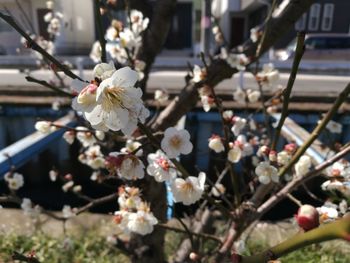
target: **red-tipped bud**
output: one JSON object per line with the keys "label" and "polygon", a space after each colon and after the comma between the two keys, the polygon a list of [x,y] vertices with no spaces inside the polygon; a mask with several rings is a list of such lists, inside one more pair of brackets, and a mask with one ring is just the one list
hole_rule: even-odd
{"label": "red-tipped bud", "polygon": [[319,214],[316,208],[310,205],[304,205],[300,207],[296,216],[295,215],[298,224],[304,231],[308,231],[315,228],[319,226]]}
{"label": "red-tipped bud", "polygon": [[69,181],[73,179],[72,175],[69,173],[67,174],[63,177],[67,180],[69,180]]}
{"label": "red-tipped bud", "polygon": [[290,143],[284,146],[284,150],[288,152],[289,154],[293,154],[296,150],[297,149],[297,145],[293,143]]}

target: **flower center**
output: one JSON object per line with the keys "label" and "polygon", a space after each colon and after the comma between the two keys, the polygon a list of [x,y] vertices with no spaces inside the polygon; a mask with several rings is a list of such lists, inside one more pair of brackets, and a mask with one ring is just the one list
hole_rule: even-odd
{"label": "flower center", "polygon": [[194,187],[193,187],[192,183],[188,182],[185,183],[181,185],[181,190],[184,192],[192,192],[194,191]]}
{"label": "flower center", "polygon": [[103,110],[109,112],[111,111],[113,107],[117,106],[122,107],[123,105],[123,97],[124,89],[119,87],[109,87],[104,90],[104,94],[105,98],[103,101],[102,106]]}
{"label": "flower center", "polygon": [[179,136],[173,136],[170,140],[170,142],[171,146],[175,148],[175,149],[179,149],[181,145],[182,140],[181,139]]}
{"label": "flower center", "polygon": [[168,161],[164,158],[160,158],[156,160],[156,162],[163,170],[168,171],[169,171],[170,167],[170,165]]}

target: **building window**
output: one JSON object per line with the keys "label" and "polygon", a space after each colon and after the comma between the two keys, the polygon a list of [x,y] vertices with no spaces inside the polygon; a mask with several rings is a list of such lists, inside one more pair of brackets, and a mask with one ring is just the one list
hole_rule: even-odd
{"label": "building window", "polygon": [[321,6],[320,4],[313,4],[311,7],[310,12],[308,25],[308,29],[311,30],[318,30],[319,26],[319,20],[320,16]]}
{"label": "building window", "polygon": [[334,4],[325,4],[324,7],[322,20],[322,24],[321,27],[323,31],[330,31],[332,28],[333,18],[334,8]]}
{"label": "building window", "polygon": [[306,25],[306,21],[307,15],[308,14],[304,13],[295,24],[295,30],[297,31],[301,31],[305,30]]}

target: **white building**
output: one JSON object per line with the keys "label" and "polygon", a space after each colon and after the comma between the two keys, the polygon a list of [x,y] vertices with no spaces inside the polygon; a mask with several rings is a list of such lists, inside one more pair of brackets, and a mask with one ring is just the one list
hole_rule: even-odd
{"label": "white building", "polygon": [[[91,49],[91,45],[95,39],[95,31],[93,5],[92,0],[56,0],[54,10],[58,11],[64,14],[63,23],[61,33],[56,42],[57,46],[56,50],[58,54],[75,54],[86,53]],[[22,28],[40,35],[45,35],[47,24],[42,17],[50,11],[46,6],[46,0],[22,0],[18,1],[8,0],[1,0],[1,6],[2,12],[7,12],[11,14],[21,26]],[[0,54],[15,54],[17,48],[21,47],[20,39],[20,35],[0,18]]]}

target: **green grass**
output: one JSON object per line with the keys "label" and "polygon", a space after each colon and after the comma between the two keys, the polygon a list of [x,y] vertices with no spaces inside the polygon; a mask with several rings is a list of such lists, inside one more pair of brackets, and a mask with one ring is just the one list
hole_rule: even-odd
{"label": "green grass", "polygon": [[[13,233],[4,234],[0,235],[0,263],[10,263],[12,251],[16,251],[25,254],[33,250],[36,251],[37,258],[43,263],[49,262],[50,263],[130,263],[129,259],[118,250],[110,245],[106,244],[106,239],[93,229],[89,231],[69,237],[69,242],[64,237],[54,238],[46,234],[37,232],[29,236],[17,235]],[[332,241],[323,243],[325,244],[312,245],[303,249],[290,254],[280,259],[284,263],[350,263],[350,246],[344,242],[340,241]],[[169,260],[177,248],[185,234],[169,232],[166,236],[166,241],[165,252]],[[245,254],[250,254],[257,253],[267,248],[265,241],[254,240],[249,242]],[[215,242],[209,241],[201,244],[201,248],[206,252],[213,251],[216,246]]]}
{"label": "green grass", "polygon": [[30,236],[22,236],[11,234],[0,236],[0,262],[11,262],[11,255],[13,251],[16,251],[25,254],[33,250],[35,251],[37,257],[40,262],[61,263],[108,263],[112,262],[121,263],[129,263],[128,258],[119,251],[106,243],[105,238],[97,235],[93,232],[83,235],[67,238],[53,238],[47,235],[38,233]]}

